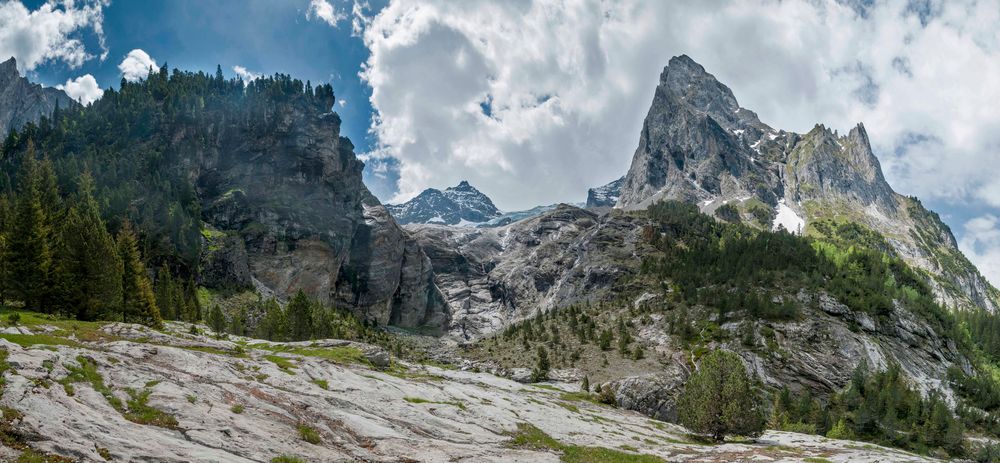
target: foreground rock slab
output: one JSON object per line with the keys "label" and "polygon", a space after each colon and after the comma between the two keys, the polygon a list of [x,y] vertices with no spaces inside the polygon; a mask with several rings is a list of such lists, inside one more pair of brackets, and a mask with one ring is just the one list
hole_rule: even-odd
{"label": "foreground rock slab", "polygon": [[[173,331],[160,332],[118,323],[104,330],[115,335],[106,341],[33,344],[0,339],[9,366],[1,400],[6,424],[31,448],[79,461],[236,462],[266,462],[283,455],[311,462],[558,462],[561,456],[558,450],[511,447],[512,433],[529,423],[566,446],[603,447],[629,453],[655,455],[666,461],[803,461],[810,457],[837,462],[934,461],[907,453],[866,444],[781,432],[768,432],[756,442],[701,445],[688,441],[682,428],[649,419],[637,413],[593,404],[554,388],[525,385],[491,375],[394,361],[388,368],[375,368],[379,348],[346,342],[268,343],[244,339],[225,341]],[[94,367],[87,380],[67,381],[67,375],[77,379],[84,364]],[[19,450],[4,448],[0,455],[15,456]]]}

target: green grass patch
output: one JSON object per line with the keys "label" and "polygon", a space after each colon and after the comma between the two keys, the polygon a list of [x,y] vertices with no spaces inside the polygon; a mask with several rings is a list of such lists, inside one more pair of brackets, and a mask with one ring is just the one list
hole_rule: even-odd
{"label": "green grass patch", "polygon": [[512,447],[525,448],[540,450],[546,450],[561,453],[560,461],[568,463],[664,463],[664,460],[656,456],[631,453],[618,450],[599,447],[587,447],[561,443],[529,423],[519,423],[515,432],[510,433],[511,439],[507,444]]}
{"label": "green grass patch", "polygon": [[127,409],[123,414],[126,419],[139,424],[152,425],[170,429],[176,429],[178,424],[177,420],[172,415],[148,405],[149,397],[153,391],[149,388],[138,391],[131,389],[125,389],[130,398],[126,401]]}
{"label": "green grass patch", "polygon": [[230,411],[236,414],[241,414],[243,413],[245,409],[243,405],[239,404],[235,404],[231,407]]}
{"label": "green grass patch", "polygon": [[802,460],[806,463],[834,463],[830,460],[825,458],[819,457],[807,457]]}
{"label": "green grass patch", "polygon": [[292,370],[297,368],[293,361],[285,357],[280,356],[276,355],[265,355],[264,358],[269,361],[273,363],[277,366],[283,371],[289,374],[295,374]]}
{"label": "green grass patch", "polygon": [[309,347],[278,345],[253,344],[247,347],[258,349],[267,350],[276,353],[283,353],[323,359],[327,360],[340,364],[370,364],[361,350],[355,347],[348,346],[332,347]]}
{"label": "green grass patch", "polygon": [[448,405],[458,407],[459,409],[466,410],[465,404],[459,401],[434,401],[418,397],[411,397],[407,396],[409,397],[404,397],[404,400],[410,403],[419,404],[433,404]]}
{"label": "green grass patch", "polygon": [[130,389],[125,389],[129,397],[124,404],[105,383],[94,362],[83,356],[77,356],[78,367],[69,363],[64,365],[70,373],[58,382],[62,384],[67,394],[71,396],[75,394],[74,384],[79,383],[90,384],[93,389],[104,397],[108,403],[126,419],[135,423],[153,425],[176,430],[177,422],[174,417],[147,404],[152,391],[148,386],[141,391]]}
{"label": "green grass patch", "polygon": [[299,436],[302,440],[312,444],[317,445],[321,442],[321,439],[318,431],[310,426],[305,424],[299,424],[297,428]]}
{"label": "green grass patch", "polygon": [[23,347],[30,347],[36,345],[46,345],[51,346],[60,345],[74,347],[82,347],[81,344],[73,340],[49,334],[0,334],[0,339],[4,339],[11,342],[19,345]]}
{"label": "green grass patch", "polygon": [[296,456],[287,455],[283,455],[271,459],[269,463],[307,463],[307,461],[301,458]]}
{"label": "green grass patch", "polygon": [[311,381],[311,382],[315,384],[319,387],[325,390],[329,390],[329,386],[327,381],[325,380],[315,379]]}

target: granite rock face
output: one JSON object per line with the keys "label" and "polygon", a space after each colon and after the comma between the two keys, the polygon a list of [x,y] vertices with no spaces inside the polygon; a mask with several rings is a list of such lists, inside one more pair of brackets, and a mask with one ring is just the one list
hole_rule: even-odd
{"label": "granite rock face", "polygon": [[38,122],[42,116],[49,117],[57,106],[66,109],[78,104],[62,91],[55,88],[49,88],[30,82],[19,74],[15,60],[12,56],[7,61],[0,63],[0,129],[5,134],[11,129],[19,129],[28,122]]}
{"label": "granite rock face", "polygon": [[491,199],[470,184],[466,181],[462,181],[457,186],[448,188],[443,191],[435,189],[427,189],[411,200],[403,204],[386,206],[395,219],[401,224],[418,223],[428,223],[450,225],[470,225],[481,224],[500,217],[502,213],[493,203]]}
{"label": "granite rock face", "polygon": [[575,302],[597,298],[620,277],[636,272],[640,263],[633,256],[641,246],[648,246],[641,238],[641,225],[645,220],[618,213],[601,216],[570,205],[561,205],[541,215],[496,228],[465,228],[430,225],[407,225],[409,230],[430,258],[435,276],[453,315],[450,333],[463,339],[474,339],[497,331],[518,320]]}
{"label": "granite rock face", "polygon": [[774,129],[761,122],[753,111],[740,107],[731,90],[687,56],[673,57],[663,71],[643,127],[630,169],[624,180],[616,207],[627,209],[642,209],[663,198],[696,203],[703,212],[711,214],[724,205],[726,214],[761,227],[783,227],[793,232],[812,233],[812,224],[822,219],[857,222],[878,232],[890,242],[891,250],[910,264],[928,272],[939,301],[953,308],[982,307],[992,311],[1000,307],[1000,292],[989,283],[958,249],[953,234],[935,213],[924,208],[918,200],[895,193],[885,179],[864,127],[860,123],[844,136],[819,124],[803,135]]}
{"label": "granite rock face", "polygon": [[624,182],[624,176],[620,178],[602,186],[589,189],[586,203],[586,207],[590,208],[607,207],[613,207],[617,202],[620,195],[621,189]]}
{"label": "granite rock face", "polygon": [[[243,242],[251,278],[284,298],[300,289],[321,301],[353,309],[360,317],[380,324],[443,329],[450,315],[434,283],[427,257],[361,182],[363,163],[356,158],[350,140],[340,136],[340,117],[333,113],[319,114],[300,105],[286,104],[274,107],[273,124],[268,131],[244,126],[234,119],[209,129],[208,143],[192,141],[189,168],[203,206],[203,221],[223,233],[238,236]],[[235,271],[233,284],[247,286],[241,271]],[[178,144],[190,142],[180,133]]]}

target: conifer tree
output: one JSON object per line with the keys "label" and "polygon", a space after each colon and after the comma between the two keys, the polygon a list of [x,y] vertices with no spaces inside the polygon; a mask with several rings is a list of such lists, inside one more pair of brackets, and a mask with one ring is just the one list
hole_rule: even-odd
{"label": "conifer tree", "polygon": [[122,264],[122,302],[119,309],[122,321],[140,323],[152,326],[159,326],[162,322],[149,279],[138,248],[138,240],[133,230],[130,222],[126,219],[123,223],[116,240],[119,254]]}
{"label": "conifer tree", "polygon": [[35,158],[33,146],[29,141],[28,150],[24,157],[19,175],[18,195],[13,227],[9,244],[10,254],[9,280],[15,297],[20,298],[27,309],[46,310],[42,305],[48,293],[52,267],[51,232],[42,202],[41,184],[38,164]]}
{"label": "conifer tree", "polygon": [[169,320],[175,320],[179,318],[175,306],[175,302],[174,295],[175,287],[171,273],[168,266],[164,263],[157,272],[154,287],[154,293],[158,308],[160,309],[162,318]]}
{"label": "conifer tree", "polygon": [[532,372],[532,382],[538,382],[546,379],[550,370],[550,362],[548,356],[548,352],[544,346],[539,346],[537,352],[536,365]]}
{"label": "conifer tree", "polygon": [[688,380],[678,402],[679,419],[682,424],[693,431],[707,435],[718,441],[722,441],[726,435],[736,435],[754,437],[764,430],[764,418],[749,377],[741,360],[736,354],[721,350],[709,352],[701,361],[697,369]]}
{"label": "conifer tree", "polygon": [[79,179],[79,192],[75,203],[67,212],[62,229],[56,275],[69,312],[82,320],[94,320],[106,317],[109,304],[122,299],[122,263],[114,241],[100,215],[99,208],[93,196],[94,184],[90,174],[86,172]]}
{"label": "conifer tree", "polygon": [[209,325],[218,337],[225,333],[227,323],[224,315],[220,307],[216,303],[209,312]]}
{"label": "conifer tree", "polygon": [[263,310],[264,314],[257,326],[257,336],[264,339],[275,341],[282,341],[286,339],[287,320],[284,311],[274,299],[269,299],[264,302]]}
{"label": "conifer tree", "polygon": [[310,339],[312,332],[312,316],[311,303],[303,291],[299,290],[288,304],[286,308],[289,326],[289,334],[292,341],[301,341]]}

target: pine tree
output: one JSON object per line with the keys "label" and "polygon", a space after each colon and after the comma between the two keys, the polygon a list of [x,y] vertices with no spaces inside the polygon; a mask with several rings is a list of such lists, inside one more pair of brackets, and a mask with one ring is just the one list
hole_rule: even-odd
{"label": "pine tree", "polygon": [[539,346],[537,352],[536,365],[532,373],[532,382],[538,382],[546,379],[550,370],[550,362],[548,356],[548,352],[544,346]]}
{"label": "pine tree", "polygon": [[312,332],[312,314],[311,303],[303,291],[299,290],[288,304],[286,308],[289,326],[289,334],[292,341],[301,341],[310,339]]}
{"label": "pine tree", "polygon": [[42,202],[39,171],[33,148],[29,141],[29,148],[23,159],[19,179],[16,211],[9,244],[9,281],[14,297],[20,298],[27,309],[46,310],[43,304],[48,293],[52,267],[51,232]]}
{"label": "pine tree", "polygon": [[257,336],[264,339],[275,341],[282,341],[286,339],[287,327],[287,321],[284,310],[280,306],[274,299],[268,299],[264,304],[263,310],[264,315],[257,325]]}
{"label": "pine tree", "polygon": [[122,299],[122,265],[114,240],[102,220],[97,203],[93,196],[94,183],[88,172],[84,173],[79,180],[79,192],[75,203],[66,214],[58,254],[57,279],[64,288],[65,299],[71,312],[80,320],[95,320],[107,317],[110,302]]}
{"label": "pine tree", "polygon": [[717,350],[709,353],[701,361],[697,369],[688,380],[678,402],[679,419],[682,424],[693,431],[710,436],[717,441],[722,441],[726,435],[737,435],[755,437],[764,429],[764,418],[758,403],[757,397],[743,363],[737,355],[727,351]]}
{"label": "pine tree", "polygon": [[589,378],[586,374],[581,383],[580,387],[582,392],[589,392],[590,387]]}
{"label": "pine tree", "polygon": [[141,259],[138,244],[138,240],[127,218],[123,223],[116,240],[119,254],[122,264],[122,301],[119,310],[122,321],[140,323],[152,326],[159,326],[162,322],[145,267]]}
{"label": "pine tree", "polygon": [[216,336],[220,336],[224,334],[227,326],[226,319],[220,307],[216,303],[209,312],[209,325],[216,334]]}
{"label": "pine tree", "polygon": [[162,317],[167,320],[175,320],[179,318],[175,306],[175,300],[173,294],[175,287],[171,273],[168,266],[164,263],[157,272],[154,287],[155,298]]}

